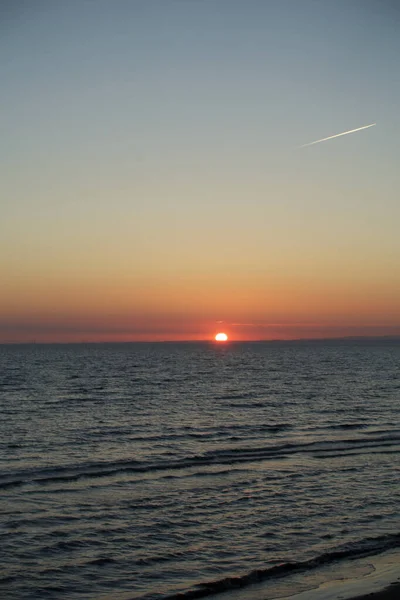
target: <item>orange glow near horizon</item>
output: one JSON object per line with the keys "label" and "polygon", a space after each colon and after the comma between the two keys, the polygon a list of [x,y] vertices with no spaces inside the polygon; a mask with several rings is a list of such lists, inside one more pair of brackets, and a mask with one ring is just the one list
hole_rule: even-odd
{"label": "orange glow near horizon", "polygon": [[[135,284],[131,278],[116,277],[112,281],[99,278],[79,278],[75,281],[63,276],[28,278],[7,277],[0,299],[0,343],[35,341],[39,342],[122,341],[216,341],[214,330],[216,319],[222,317],[221,326],[228,329],[229,340],[234,341],[346,337],[353,336],[400,335],[400,290],[390,282],[381,282],[380,286],[358,281],[354,283],[333,281],[318,285],[317,281],[289,277],[284,281],[238,274],[236,278],[217,278],[212,273],[207,276],[170,277],[169,286],[165,280],[142,279]],[[220,289],[216,298],[215,291],[218,284]]]}
{"label": "orange glow near horizon", "polygon": [[400,335],[400,283],[383,272],[370,281],[364,273],[353,271],[352,278],[332,271],[327,276],[320,273],[314,276],[288,267],[277,273],[249,271],[243,267],[232,272],[215,270],[190,272],[184,270],[158,276],[154,272],[143,275],[119,272],[116,267],[113,274],[88,271],[87,275],[54,270],[29,272],[28,267],[18,270],[15,264],[15,270],[5,269],[0,297],[0,343],[35,341],[39,342],[174,341],[215,341],[216,319],[222,319],[217,327],[226,328],[230,341],[277,340],[363,336]]}

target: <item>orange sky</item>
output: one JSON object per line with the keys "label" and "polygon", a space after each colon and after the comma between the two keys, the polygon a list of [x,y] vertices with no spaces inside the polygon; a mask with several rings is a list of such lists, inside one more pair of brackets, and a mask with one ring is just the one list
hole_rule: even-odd
{"label": "orange sky", "polygon": [[308,338],[306,337],[332,337],[352,335],[399,335],[400,305],[392,281],[371,282],[359,280],[339,281],[317,278],[260,275],[224,276],[219,274],[178,276],[165,278],[116,279],[106,282],[99,276],[67,280],[53,274],[53,276],[9,277],[6,292],[0,299],[1,331],[2,341],[103,341],[212,339],[217,331],[225,331],[232,340]]}

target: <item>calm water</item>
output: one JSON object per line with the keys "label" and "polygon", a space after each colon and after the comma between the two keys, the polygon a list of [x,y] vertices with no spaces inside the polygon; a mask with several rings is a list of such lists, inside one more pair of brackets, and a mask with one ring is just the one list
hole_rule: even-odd
{"label": "calm water", "polygon": [[0,503],[2,524],[0,546],[0,596],[11,599],[38,599],[163,598],[183,592],[190,596],[209,595],[233,585],[247,586],[256,580],[283,577],[294,568],[306,569],[400,546],[399,488],[400,454],[400,342],[330,342],[227,344],[145,344],[0,346]]}

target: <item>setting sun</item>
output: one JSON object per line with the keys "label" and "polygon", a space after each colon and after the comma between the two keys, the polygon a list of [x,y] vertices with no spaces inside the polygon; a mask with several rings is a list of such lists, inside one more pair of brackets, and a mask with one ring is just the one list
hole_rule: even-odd
{"label": "setting sun", "polygon": [[219,333],[215,336],[215,340],[221,342],[227,341],[228,340],[228,336],[224,333]]}

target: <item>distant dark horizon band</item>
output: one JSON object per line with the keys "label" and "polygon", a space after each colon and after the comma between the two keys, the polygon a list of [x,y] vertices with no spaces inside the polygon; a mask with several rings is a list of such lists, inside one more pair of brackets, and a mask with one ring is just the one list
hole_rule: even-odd
{"label": "distant dark horizon band", "polygon": [[[212,344],[216,344],[216,340],[212,337],[197,339],[172,339],[120,340],[116,339],[102,340],[54,341],[29,340],[23,341],[0,341],[0,346],[17,345],[68,345],[91,344],[170,344],[196,344],[201,343]],[[327,342],[331,341],[335,342],[346,341],[400,341],[400,334],[384,334],[380,335],[360,335],[315,337],[279,338],[263,339],[265,338],[253,339],[234,339],[230,338],[225,341],[223,345],[236,344],[269,343],[286,343]]]}

